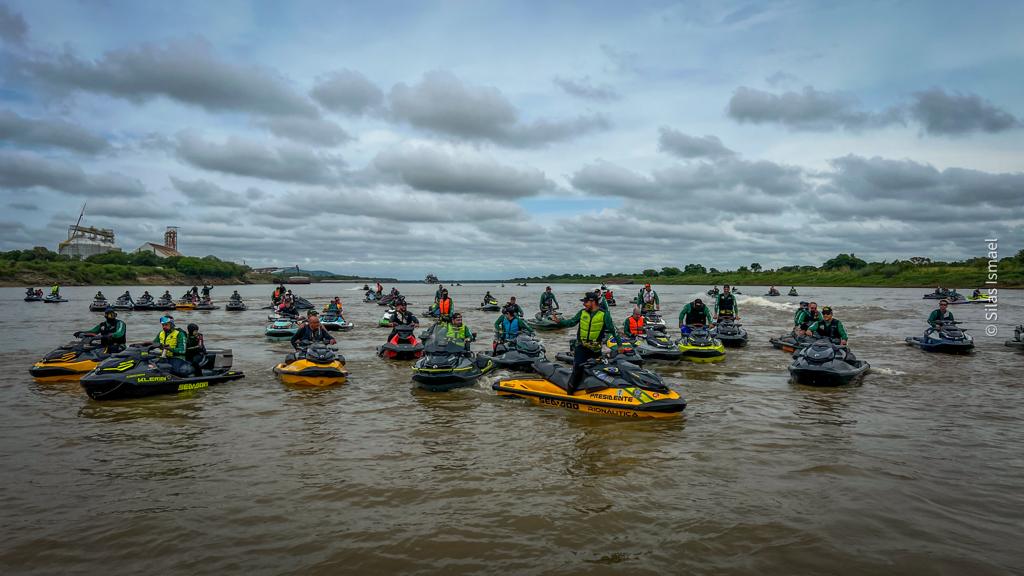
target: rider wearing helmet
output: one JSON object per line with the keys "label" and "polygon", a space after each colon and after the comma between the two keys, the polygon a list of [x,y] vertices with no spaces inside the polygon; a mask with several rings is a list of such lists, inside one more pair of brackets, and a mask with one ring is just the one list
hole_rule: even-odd
{"label": "rider wearing helmet", "polygon": [[107,306],[104,311],[104,321],[87,331],[74,333],[78,337],[90,337],[99,336],[104,347],[104,351],[108,353],[116,352],[124,349],[126,342],[126,326],[124,322],[117,319],[117,313],[113,307]]}

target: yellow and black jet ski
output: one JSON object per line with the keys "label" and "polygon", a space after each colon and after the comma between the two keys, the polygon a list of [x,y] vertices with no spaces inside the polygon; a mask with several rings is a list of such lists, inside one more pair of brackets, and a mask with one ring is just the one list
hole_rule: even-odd
{"label": "yellow and black jet ski", "polygon": [[501,396],[515,396],[527,398],[539,405],[554,406],[590,413],[619,416],[663,418],[677,416],[686,408],[686,401],[676,392],[667,387],[658,375],[622,359],[614,359],[601,362],[591,361],[584,366],[584,377],[572,395],[568,394],[567,389],[571,369],[544,361],[537,361],[533,367],[542,377],[516,377],[496,380],[491,387]]}
{"label": "yellow and black jet ski", "polygon": [[706,327],[693,327],[690,333],[683,335],[677,342],[678,349],[682,352],[682,358],[689,361],[699,363],[709,363],[720,362],[725,359],[725,347],[721,341],[713,337]]}
{"label": "yellow and black jet ski", "polygon": [[284,383],[297,385],[316,386],[327,386],[345,383],[348,375],[345,369],[345,360],[343,356],[336,353],[337,349],[320,342],[310,343],[306,342],[301,344],[294,354],[289,354],[284,362],[277,365],[273,369]]}
{"label": "yellow and black jet ski", "polygon": [[37,382],[48,382],[77,381],[85,374],[95,369],[102,361],[110,356],[109,350],[103,346],[99,337],[86,336],[80,339],[61,346],[47,354],[30,368],[30,373]]}

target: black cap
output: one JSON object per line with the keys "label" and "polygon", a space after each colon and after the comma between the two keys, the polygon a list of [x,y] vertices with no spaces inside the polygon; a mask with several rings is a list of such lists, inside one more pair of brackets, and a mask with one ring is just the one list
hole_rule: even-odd
{"label": "black cap", "polygon": [[830,314],[830,316],[833,312],[832,308],[830,306],[826,306],[822,308],[822,314]]}
{"label": "black cap", "polygon": [[694,300],[694,304],[704,305],[701,298],[697,298]]}
{"label": "black cap", "polygon": [[599,301],[599,300],[598,296],[594,293],[592,292],[588,292],[584,294],[583,298],[581,298],[580,302],[585,302],[589,300],[595,301],[595,302]]}

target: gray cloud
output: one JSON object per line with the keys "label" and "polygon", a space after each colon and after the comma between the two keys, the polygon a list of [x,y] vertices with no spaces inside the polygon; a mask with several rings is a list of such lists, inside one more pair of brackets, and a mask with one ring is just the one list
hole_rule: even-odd
{"label": "gray cloud", "polygon": [[878,113],[861,110],[858,100],[843,93],[819,91],[808,85],[800,92],[787,91],[779,95],[748,87],[742,86],[735,91],[728,104],[727,113],[734,120],[756,124],[777,123],[794,130],[823,131],[841,128],[852,130],[880,127],[904,122],[902,110],[894,107]]}
{"label": "gray cloud", "polygon": [[991,103],[974,94],[948,93],[940,88],[934,88],[914,93],[910,111],[911,116],[920,123],[925,131],[930,134],[947,135],[960,135],[977,131],[995,133],[1022,127],[1022,122],[1012,114],[995,106]]}
{"label": "gray cloud", "polygon": [[318,110],[309,100],[293,91],[286,81],[273,71],[261,67],[237,65],[220,60],[206,41],[194,38],[160,45],[146,45],[135,48],[113,50],[94,60],[85,60],[68,51],[56,55],[36,53],[15,62],[22,74],[57,90],[94,92],[122,98],[139,103],[161,96],[183,103],[200,107],[212,112],[242,111],[266,115],[293,115],[315,117]]}
{"label": "gray cloud", "polygon": [[167,205],[154,196],[147,194],[137,198],[132,202],[126,202],[102,198],[88,202],[88,213],[90,217],[102,217],[150,221],[154,220],[159,221],[164,220],[169,217],[169,210]]}
{"label": "gray cloud", "polygon": [[717,158],[735,155],[735,152],[724,146],[719,138],[712,135],[707,135],[703,137],[697,137],[688,135],[668,127],[660,127],[659,144],[660,150],[682,158]]}
{"label": "gray cloud", "polygon": [[490,158],[455,150],[445,150],[437,147],[419,146],[405,146],[381,152],[374,161],[374,166],[382,172],[396,174],[409,186],[424,191],[459,193],[502,198],[515,198],[535,195],[543,190],[554,186],[541,171],[531,168],[521,169],[501,164]]}
{"label": "gray cloud", "polygon": [[390,92],[391,109],[395,117],[417,127],[470,140],[485,140],[512,147],[533,147],[571,139],[587,133],[608,128],[608,121],[601,115],[580,116],[563,120],[538,120],[527,123],[521,121],[518,111],[497,88],[467,86],[451,73],[443,71],[428,72],[419,83],[412,86],[401,83],[395,85]]}
{"label": "gray cloud", "polygon": [[4,4],[0,4],[0,38],[10,44],[19,46],[24,44],[27,37],[28,30],[28,26],[21,14],[13,11]]}
{"label": "gray cloud", "polygon": [[213,183],[203,179],[188,181],[171,176],[172,185],[196,205],[206,207],[213,206],[236,207],[243,207],[246,203],[241,194],[223,188]]}
{"label": "gray cloud", "polygon": [[311,96],[326,108],[339,112],[354,115],[359,115],[367,113],[381,106],[384,98],[383,92],[360,72],[343,68],[318,79],[316,86],[311,90]]}
{"label": "gray cloud", "polygon": [[612,72],[634,74],[640,72],[640,56],[635,52],[622,50],[607,44],[601,44],[600,49],[605,56],[610,62],[611,66],[610,68]]}
{"label": "gray cloud", "polygon": [[341,159],[293,145],[285,145],[273,147],[258,142],[232,137],[222,144],[205,140],[201,137],[190,133],[182,133],[177,136],[176,152],[179,158],[197,167],[224,173],[283,182],[310,184],[326,184],[340,181],[344,164]]}
{"label": "gray cloud", "polygon": [[568,78],[559,76],[554,78],[554,84],[570,95],[578,98],[595,101],[608,101],[617,100],[622,96],[609,85],[605,84],[601,85],[594,84],[588,76],[576,79]]}
{"label": "gray cloud", "polygon": [[337,124],[327,119],[295,116],[278,116],[263,119],[257,123],[266,128],[276,136],[300,142],[316,145],[331,147],[337,146],[351,140],[352,136]]}
{"label": "gray cloud", "polygon": [[583,167],[570,177],[570,182],[574,188],[592,194],[603,196],[616,196],[625,198],[648,197],[657,191],[655,183],[650,179],[625,168],[604,160],[599,160]]}
{"label": "gray cloud", "polygon": [[38,211],[39,209],[38,205],[26,202],[11,202],[6,205],[12,209],[27,211]]}
{"label": "gray cloud", "polygon": [[63,161],[50,160],[33,154],[4,152],[0,150],[0,187],[12,189],[21,189],[44,188],[72,195],[97,196],[137,197],[146,193],[141,182],[118,173],[86,174],[78,165]]}
{"label": "gray cloud", "polygon": [[0,140],[6,140],[24,146],[49,146],[63,148],[78,152],[89,153],[97,153],[109,147],[108,142],[79,126],[60,120],[35,119],[23,117],[12,111],[0,110]]}

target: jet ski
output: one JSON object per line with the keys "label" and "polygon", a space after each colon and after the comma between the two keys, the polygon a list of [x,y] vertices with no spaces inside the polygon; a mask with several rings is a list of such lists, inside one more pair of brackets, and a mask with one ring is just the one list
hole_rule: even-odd
{"label": "jet ski", "polygon": [[159,310],[163,311],[172,310],[176,309],[176,304],[172,298],[162,296],[156,300],[154,307],[155,310]]}
{"label": "jet ski", "polygon": [[1015,331],[1014,338],[1010,340],[1005,341],[1005,346],[1020,349],[1024,349],[1024,325],[1020,325],[1014,328]]}
{"label": "jet ski", "polygon": [[130,311],[134,309],[134,304],[129,296],[122,295],[115,300],[113,306],[115,310],[124,311]]}
{"label": "jet ski", "polygon": [[554,318],[558,317],[550,313],[546,315],[539,311],[533,318],[526,320],[530,327],[536,330],[556,330],[560,328],[557,321]]}
{"label": "jet ski", "polygon": [[738,288],[734,287],[730,291],[734,294],[741,294],[740,290]]}
{"label": "jet ski", "polygon": [[85,337],[78,340],[67,343],[50,352],[32,366],[29,371],[32,377],[38,382],[76,381],[83,375],[95,369],[98,364],[109,356],[99,337]]}
{"label": "jet ski", "polygon": [[57,303],[65,302],[69,301],[65,299],[58,294],[52,294],[44,297],[43,300],[44,303]]}
{"label": "jet ski", "polygon": [[424,315],[431,318],[440,318],[440,313],[439,308],[432,306],[425,310]]}
{"label": "jet ski", "polygon": [[293,307],[297,310],[315,309],[315,306],[305,298],[293,295]]}
{"label": "jet ski", "polygon": [[707,290],[706,293],[709,296],[717,296],[720,292],[718,288],[716,286],[715,288]]}
{"label": "jet ski", "polygon": [[437,336],[425,347],[423,356],[412,366],[412,378],[421,388],[431,391],[446,391],[471,385],[481,376],[496,367],[490,357],[473,354],[462,344],[453,343],[444,336]]}
{"label": "jet ski", "polygon": [[219,309],[219,307],[213,304],[211,299],[207,298],[197,303],[195,307],[196,310],[212,310]]}
{"label": "jet ski", "polygon": [[389,339],[386,343],[378,347],[378,355],[384,358],[401,360],[405,360],[419,358],[423,355],[424,349],[423,343],[415,337],[413,325],[402,325],[395,327],[396,334]]}
{"label": "jet ski", "polygon": [[532,371],[532,366],[535,361],[545,358],[545,349],[539,340],[527,334],[519,333],[516,338],[497,342],[491,354],[487,356],[494,363],[496,367],[519,371]]}
{"label": "jet ski", "polygon": [[331,312],[325,312],[320,317],[321,322],[328,331],[348,331],[352,329],[354,325],[350,322],[346,321],[340,314]]}
{"label": "jet ski", "polygon": [[941,322],[937,328],[928,328],[921,337],[906,337],[906,344],[919,347],[924,351],[950,353],[969,353],[974,347],[973,337],[956,326],[959,322]]}
{"label": "jet ski", "polygon": [[391,319],[392,314],[396,311],[394,307],[389,307],[378,322],[378,327],[390,327]]}
{"label": "jet ski", "polygon": [[992,301],[990,295],[982,293],[977,296],[972,295],[966,297],[966,301],[970,303],[987,303]]}
{"label": "jet ski", "polygon": [[791,288],[788,292],[788,296],[793,297],[795,297],[800,296],[795,288]]}
{"label": "jet ski", "polygon": [[156,309],[155,301],[151,295],[147,295],[143,294],[138,300],[134,302],[134,310],[139,311],[145,311],[152,310]]}
{"label": "jet ski", "polygon": [[667,330],[667,326],[661,315],[658,312],[650,311],[643,314],[645,328],[651,330],[663,332]]}
{"label": "jet ski", "polygon": [[160,394],[170,394],[198,390],[213,385],[245,377],[242,372],[231,370],[233,355],[230,349],[214,350],[208,349],[195,365],[180,360],[176,365],[170,363],[170,359],[162,359],[158,348],[146,346],[133,346],[106,359],[94,370],[81,378],[80,382],[89,397],[95,400],[142,397]]}
{"label": "jet ski", "polygon": [[273,321],[265,328],[265,337],[272,339],[290,339],[298,331],[298,326],[295,320],[282,318]]}
{"label": "jet ski", "polygon": [[24,299],[25,302],[36,302],[43,301],[42,291],[27,289]]}
{"label": "jet ski", "polygon": [[377,304],[380,306],[387,306],[393,304],[397,299],[402,298],[401,294],[389,294],[382,297],[377,300]]}
{"label": "jet ski", "polygon": [[772,291],[770,291],[764,294],[765,297],[776,297],[781,296],[781,293],[776,290]]}
{"label": "jet ski", "polygon": [[284,362],[276,365],[273,370],[285,384],[317,386],[326,386],[345,383],[348,375],[345,369],[345,360],[343,356],[336,353],[337,349],[320,342],[312,343],[305,341],[300,343],[296,352],[287,356]]}
{"label": "jet ski", "polygon": [[793,354],[793,361],[789,367],[792,380],[800,384],[812,386],[839,386],[848,384],[868,371],[870,367],[868,362],[857,360],[847,347],[837,345],[828,339],[822,338],[807,346],[802,348]]}
{"label": "jet ski", "polygon": [[723,361],[725,357],[725,349],[722,342],[714,338],[706,327],[695,327],[687,334],[682,336],[676,343],[684,359],[699,363],[710,363]]}
{"label": "jet ski", "polygon": [[791,332],[790,334],[782,335],[769,340],[773,347],[780,350],[791,353],[795,352],[803,347],[808,346],[818,339],[816,337],[804,335],[797,335]]}
{"label": "jet ski", "polygon": [[500,305],[496,300],[492,298],[483,302],[480,306],[478,310],[485,311],[500,311],[501,309]]}
{"label": "jet ski", "polygon": [[584,376],[572,396],[566,392],[572,369],[541,360],[535,363],[534,368],[542,378],[515,377],[497,380],[491,385],[499,396],[514,396],[526,398],[539,405],[554,406],[590,413],[631,417],[647,417],[664,418],[678,415],[686,408],[686,402],[679,394],[667,387],[658,375],[622,359],[601,362],[591,361],[583,366]]}
{"label": "jet ski", "polygon": [[372,303],[377,300],[376,293],[372,291],[367,291],[364,296],[363,303]]}
{"label": "jet ski", "polygon": [[[637,352],[637,339],[631,336],[626,337],[621,337],[617,340],[611,336],[606,343],[608,350],[607,357],[612,360],[620,359],[634,364],[640,367],[644,362],[644,358]],[[573,362],[573,353],[565,355],[560,355],[556,356],[557,359],[571,363]],[[571,341],[571,348],[574,348],[575,340]]]}
{"label": "jet ski", "polygon": [[175,303],[175,310],[192,310],[196,309],[196,303],[189,299],[184,298],[179,300]]}
{"label": "jet ski", "polygon": [[247,306],[245,304],[241,299],[229,299],[225,306],[225,311],[243,311],[247,310]]}
{"label": "jet ski", "polygon": [[923,299],[947,299],[960,295],[954,291],[946,290],[945,289],[937,293],[936,292],[928,293],[922,296]]}
{"label": "jet ski", "polygon": [[105,299],[94,299],[89,306],[89,310],[93,312],[104,312],[108,305],[108,301]]}
{"label": "jet ski", "polygon": [[736,322],[731,318],[722,316],[719,320],[716,327],[712,331],[712,336],[721,341],[724,346],[729,347],[741,347],[747,344],[748,336],[747,331],[741,327],[742,325]]}
{"label": "jet ski", "polygon": [[647,330],[645,334],[640,337],[636,338],[634,346],[637,354],[645,360],[655,360],[676,361],[682,359],[684,355],[677,344],[670,339],[664,331],[654,330]]}

